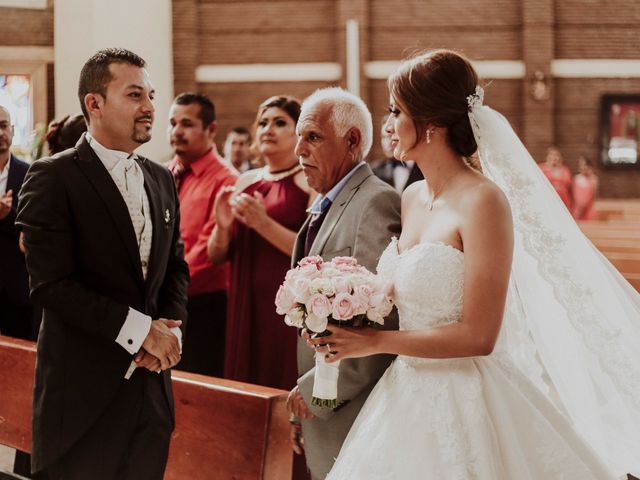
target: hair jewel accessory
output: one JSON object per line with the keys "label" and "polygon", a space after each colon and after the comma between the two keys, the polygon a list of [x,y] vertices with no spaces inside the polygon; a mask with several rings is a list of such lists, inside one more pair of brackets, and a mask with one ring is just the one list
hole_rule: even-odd
{"label": "hair jewel accessory", "polygon": [[470,110],[478,106],[482,106],[484,98],[484,90],[481,86],[477,85],[473,94],[467,96],[467,103]]}

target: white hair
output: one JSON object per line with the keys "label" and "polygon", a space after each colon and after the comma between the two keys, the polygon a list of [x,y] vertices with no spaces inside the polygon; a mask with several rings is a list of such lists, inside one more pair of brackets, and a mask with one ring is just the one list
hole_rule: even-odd
{"label": "white hair", "polygon": [[339,87],[329,87],[316,90],[302,102],[300,118],[307,111],[317,104],[327,104],[332,106],[330,119],[337,135],[344,136],[350,128],[357,128],[361,136],[361,150],[362,158],[365,158],[371,149],[373,141],[373,125],[371,113],[362,99],[355,95]]}

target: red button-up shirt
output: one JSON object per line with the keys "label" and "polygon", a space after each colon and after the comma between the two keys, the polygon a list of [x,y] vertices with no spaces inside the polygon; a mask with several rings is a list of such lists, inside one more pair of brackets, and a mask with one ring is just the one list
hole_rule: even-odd
{"label": "red button-up shirt", "polygon": [[[219,189],[227,185],[235,185],[237,178],[237,171],[232,167],[225,164],[215,147],[190,165],[190,170],[182,177],[178,193],[180,204],[181,223],[180,228],[185,250],[185,259],[188,264],[191,278],[188,296],[210,293],[228,289],[229,283],[229,267],[228,262],[217,266],[212,265],[207,256],[207,241],[215,225],[214,201]],[[175,157],[167,166],[171,169],[177,161]]]}

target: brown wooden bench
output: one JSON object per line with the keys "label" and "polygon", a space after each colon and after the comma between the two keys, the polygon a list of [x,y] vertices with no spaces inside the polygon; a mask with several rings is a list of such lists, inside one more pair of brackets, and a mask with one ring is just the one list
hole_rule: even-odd
{"label": "brown wooden bench", "polygon": [[600,199],[595,202],[596,213],[597,212],[599,220],[621,219],[633,217],[640,217],[640,199]]}
{"label": "brown wooden bench", "polygon": [[[173,382],[176,421],[165,478],[169,480],[227,479],[250,480],[282,480],[291,478],[292,452],[288,439],[289,433],[288,415],[285,409],[286,391],[187,373],[173,371]],[[31,402],[35,356],[35,345],[31,342],[0,336],[0,444],[29,452],[31,447]]]}
{"label": "brown wooden bench", "polygon": [[630,217],[628,212],[623,220],[615,219],[598,221],[580,222],[580,227],[585,234],[593,243],[609,260],[636,290],[640,291],[640,222]]}

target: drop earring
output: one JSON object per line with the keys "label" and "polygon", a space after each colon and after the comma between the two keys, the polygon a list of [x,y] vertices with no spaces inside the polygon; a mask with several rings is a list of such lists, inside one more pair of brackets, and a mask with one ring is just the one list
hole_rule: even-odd
{"label": "drop earring", "polygon": [[432,130],[428,129],[426,131],[426,142],[427,144],[431,143],[431,131]]}

